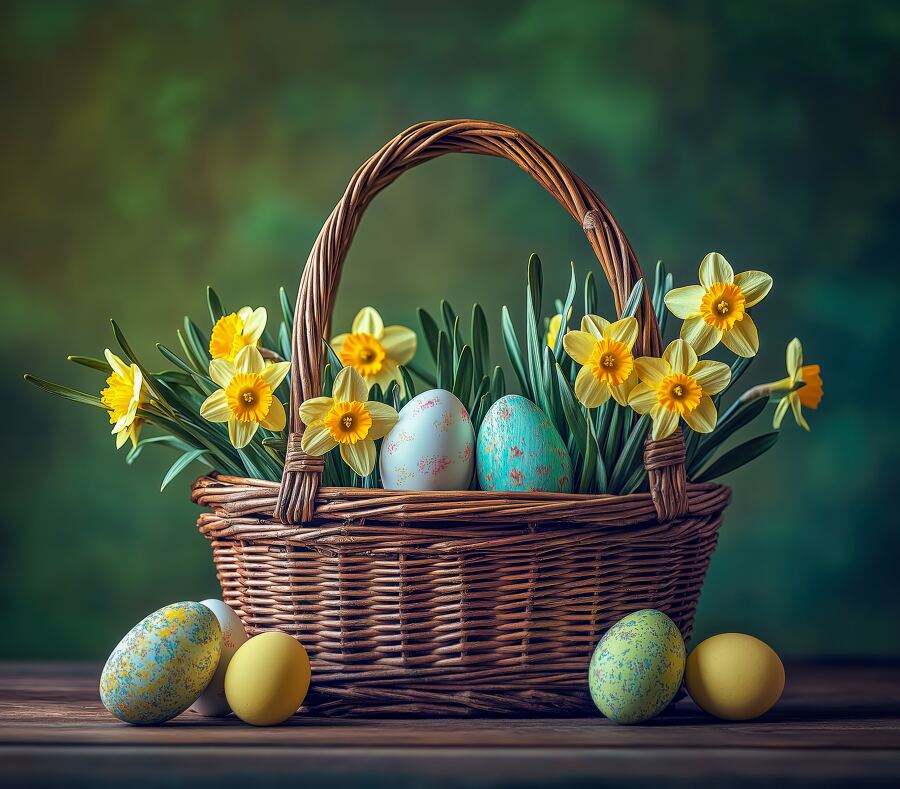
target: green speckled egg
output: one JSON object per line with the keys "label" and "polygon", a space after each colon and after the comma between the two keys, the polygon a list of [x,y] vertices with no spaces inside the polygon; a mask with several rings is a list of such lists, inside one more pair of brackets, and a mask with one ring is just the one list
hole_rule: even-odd
{"label": "green speckled egg", "polygon": [[528,399],[517,395],[507,395],[496,401],[485,415],[478,434],[476,450],[476,467],[479,484],[482,490],[526,492],[538,491],[564,493],[570,492],[572,487],[572,474],[571,461],[565,446],[558,432],[544,412]]}
{"label": "green speckled egg", "polygon": [[222,646],[222,638],[218,621],[210,609],[196,602],[179,602],[162,608],[143,619],[124,637],[110,655],[101,674],[100,687],[101,701],[108,711],[125,722],[136,724],[154,724],[169,720],[189,708],[205,689],[216,671]]}
{"label": "green speckled egg", "polygon": [[679,630],[668,616],[658,610],[644,609],[628,615],[617,622],[603,637],[594,651],[589,667],[589,688],[595,705],[606,717],[620,724],[638,723],[652,718],[669,705],[680,687],[685,667],[685,645]]}

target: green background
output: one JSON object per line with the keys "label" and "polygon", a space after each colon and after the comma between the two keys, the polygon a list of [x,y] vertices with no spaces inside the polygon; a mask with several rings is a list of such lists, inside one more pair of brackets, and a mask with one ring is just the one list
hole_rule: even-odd
{"label": "green background", "polygon": [[[155,359],[154,341],[171,343],[183,314],[206,324],[204,287],[213,282],[228,305],[276,305],[277,286],[294,289],[313,238],[356,167],[388,138],[423,118],[478,117],[510,123],[533,135],[591,184],[609,203],[648,270],[663,257],[681,285],[694,283],[700,258],[715,248],[739,269],[760,268],[774,275],[775,289],[755,313],[763,348],[746,379],[749,384],[783,376],[785,344],[796,334],[823,369],[826,395],[807,436],[788,418],[780,444],[761,461],[726,478],[735,490],[698,612],[697,636],[731,629],[757,634],[786,656],[900,655],[896,445],[898,282],[895,236],[900,196],[900,5],[888,2],[674,3],[586,2],[454,3],[25,2],[1,7],[2,75],[0,349],[4,385],[0,573],[2,657],[103,658],[132,623],[164,603],[216,594],[210,551],[195,527],[186,474],[161,495],[158,483],[171,458],[161,450],[128,467],[114,449],[104,415],[51,398],[21,381],[24,370],[94,391],[101,378],[65,362],[66,353],[98,355],[113,342],[106,319],[115,315],[140,353]],[[497,330],[501,303],[521,317],[528,253],[541,253],[552,293],[562,292],[568,260],[599,270],[579,228],[544,192],[508,162],[449,156],[405,176],[373,204],[354,243],[336,313],[335,328],[346,326],[360,305],[372,303],[392,322],[415,326],[415,307],[448,298],[461,310],[478,299]]]}

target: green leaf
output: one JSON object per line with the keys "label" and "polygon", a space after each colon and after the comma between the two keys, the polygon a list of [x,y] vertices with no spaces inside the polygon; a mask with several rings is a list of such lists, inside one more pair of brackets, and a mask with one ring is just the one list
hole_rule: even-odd
{"label": "green leaf", "polygon": [[405,390],[405,394],[402,400],[403,406],[416,396],[416,388],[407,366],[399,366],[400,372],[403,379]]}
{"label": "green leaf", "polygon": [[614,493],[619,493],[625,484],[632,476],[636,467],[643,463],[643,447],[650,421],[650,416],[646,414],[641,416],[637,423],[632,429],[613,468],[609,484],[609,490]]}
{"label": "green leaf", "polygon": [[214,327],[218,320],[226,314],[224,309],[218,296],[214,289],[210,285],[207,288],[207,299],[209,312],[212,326]]}
{"label": "green leaf", "polygon": [[572,309],[576,292],[576,279],[574,263],[570,263],[571,269],[571,274],[568,292],[560,314],[562,318],[553,349],[556,362],[559,363],[563,360],[564,348],[563,339],[567,330],[570,310]]}
{"label": "green leaf", "polygon": [[208,352],[209,344],[208,338],[204,338],[198,327],[189,318],[185,317],[184,322],[184,327],[185,335],[192,351],[198,363],[198,370],[202,372],[208,370],[209,364],[211,359]]}
{"label": "green leaf", "polygon": [[585,416],[560,366],[556,364],[556,371],[559,396],[563,412],[568,428],[568,432],[575,440],[579,453],[583,459],[586,455],[586,446],[585,433],[582,426]]}
{"label": "green leaf", "polygon": [[584,459],[578,485],[577,492],[583,494],[589,493],[596,480],[596,465],[598,461],[599,451],[590,415],[583,416],[580,432],[584,435],[584,442],[585,446]]}
{"label": "green leaf", "polygon": [[[166,473],[162,481],[160,488],[161,493],[175,477],[195,461],[201,460],[206,453],[205,449],[195,449],[184,453],[175,461]],[[205,464],[210,465],[207,461]]]}
{"label": "green leaf", "polygon": [[589,271],[586,276],[585,282],[584,303],[584,315],[596,314],[597,310],[598,298],[596,282],[593,271]]}
{"label": "green leaf", "polygon": [[491,403],[495,402],[507,394],[507,391],[504,372],[500,366],[495,366],[491,379],[490,392],[490,397]]}
{"label": "green leaf", "polygon": [[712,433],[701,436],[695,453],[688,459],[688,476],[692,477],[724,442],[737,431],[748,424],[763,413],[769,401],[769,396],[764,396],[747,402],[736,401],[734,408],[730,409],[719,421]]}
{"label": "green leaf", "polygon": [[521,353],[521,347],[518,339],[507,308],[504,304],[502,309],[501,324],[502,334],[507,353],[523,394],[529,398],[534,399],[525,370]]}
{"label": "green leaf", "polygon": [[417,312],[426,342],[433,360],[436,364],[438,360],[438,353],[437,349],[438,343],[439,328],[436,322],[428,312],[424,308],[419,308]]}
{"label": "green leaf", "polygon": [[145,446],[153,444],[161,444],[169,446],[182,452],[192,451],[192,446],[186,442],[172,435],[160,435],[151,437],[140,439],[135,446],[131,447],[126,455],[125,460],[128,465],[133,464],[143,450]]}
{"label": "green leaf", "polygon": [[476,401],[475,406],[470,416],[472,421],[474,432],[477,434],[484,418],[491,405],[488,395],[483,395],[480,399]]}
{"label": "green leaf", "polygon": [[603,456],[608,464],[612,465],[618,456],[619,447],[621,442],[624,422],[627,414],[626,409],[614,401],[609,399],[608,406],[611,411],[610,423],[603,439]]}
{"label": "green leaf", "polygon": [[474,304],[471,323],[471,340],[473,355],[475,377],[480,379],[485,375],[486,365],[489,358],[489,333],[485,313],[479,304]]}
{"label": "green leaf", "polygon": [[322,383],[322,387],[321,389],[323,397],[332,397],[334,378],[333,368],[329,362],[323,369]]}
{"label": "green leaf", "polygon": [[289,333],[293,331],[294,313],[294,309],[286,294],[284,287],[279,287],[279,301],[282,314],[282,320],[288,328]]}
{"label": "green leaf", "polygon": [[279,325],[278,341],[279,349],[283,359],[290,362],[292,353],[291,343],[291,339],[288,327],[283,321]]}
{"label": "green leaf", "polygon": [[99,408],[105,411],[109,410],[103,404],[98,396],[94,395],[90,395],[73,389],[38,378],[29,374],[24,374],[24,380],[52,394],[74,402]]}
{"label": "green leaf", "polygon": [[199,373],[164,345],[158,343],[156,347],[160,353],[169,361],[185,372],[191,375],[200,384],[201,388],[206,394],[210,394],[220,387],[204,373]]}
{"label": "green leaf", "polygon": [[755,437],[741,444],[727,452],[707,467],[694,481],[698,482],[708,482],[734,470],[752,461],[770,449],[777,441],[781,431],[775,431]]}
{"label": "green leaf", "polygon": [[113,372],[110,366],[105,360],[91,357],[69,355],[67,360],[85,367],[99,371],[108,376]]}
{"label": "green leaf", "polygon": [[[405,368],[429,386],[433,388],[437,387],[436,377],[433,375],[423,370],[411,361],[406,363]],[[435,357],[438,351],[435,350]]]}
{"label": "green leaf", "polygon": [[451,345],[451,341],[448,335],[444,331],[439,331],[438,341],[436,373],[437,387],[441,389],[451,390],[453,381],[453,366]]}
{"label": "green leaf", "polygon": [[621,318],[630,317],[635,316],[640,306],[643,293],[643,279],[639,279],[635,284],[624,306]]}
{"label": "green leaf", "polygon": [[[755,357],[737,357],[730,367],[731,373],[731,377],[729,383],[716,397],[715,401],[717,405],[721,400],[723,395],[727,392],[739,381],[750,366]],[[727,411],[723,418],[727,416]],[[732,408],[737,404],[735,403]]]}
{"label": "green leaf", "polygon": [[449,303],[445,300],[441,300],[440,305],[442,315],[445,325],[447,334],[450,338],[454,337],[458,316]]}
{"label": "green leaf", "polygon": [[528,361],[527,373],[533,400],[546,413],[550,416],[550,408],[542,378],[542,355],[543,333],[539,330],[542,298],[542,267],[540,259],[536,254],[532,254],[528,267],[528,275],[526,321],[526,342]]}
{"label": "green leaf", "polygon": [[329,343],[323,339],[323,343],[326,349],[326,357],[327,363],[331,365],[335,375],[343,369],[343,364]]}

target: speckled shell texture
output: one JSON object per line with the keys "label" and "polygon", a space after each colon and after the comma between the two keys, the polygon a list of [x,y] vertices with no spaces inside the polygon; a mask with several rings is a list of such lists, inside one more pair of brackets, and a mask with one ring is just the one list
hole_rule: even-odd
{"label": "speckled shell texture", "polygon": [[162,608],[143,619],[120,642],[109,657],[101,675],[100,688],[101,701],[108,711],[125,722],[136,724],[153,724],[169,720],[189,708],[205,689],[216,671],[221,651],[222,637],[217,619],[210,609],[196,602],[179,602]]}
{"label": "speckled shell texture", "polygon": [[682,636],[670,618],[660,611],[645,609],[629,615],[618,621],[603,637],[595,649],[589,668],[589,684],[591,695],[597,707],[605,716],[618,723],[627,724],[640,722],[654,717],[672,701],[682,681],[685,665],[685,648]]}
{"label": "speckled shell texture", "polygon": [[527,492],[536,491],[567,493],[571,491],[572,481],[571,461],[559,434],[543,411],[526,398],[516,395],[508,395],[496,401],[485,415],[479,431],[476,453],[476,467],[480,486],[482,490]]}

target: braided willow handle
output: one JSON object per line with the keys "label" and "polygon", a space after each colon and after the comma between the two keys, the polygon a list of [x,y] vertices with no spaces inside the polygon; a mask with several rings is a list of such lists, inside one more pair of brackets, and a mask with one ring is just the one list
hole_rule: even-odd
{"label": "braided willow handle", "polygon": [[[419,123],[396,136],[359,168],[317,237],[302,275],[295,311],[292,344],[290,428],[284,473],[275,513],[281,522],[294,524],[311,520],[323,466],[320,460],[304,455],[300,443],[303,427],[298,418],[299,405],[306,399],[320,395],[324,352],[322,340],[330,321],[343,263],[362,216],[372,199],[406,170],[447,153],[473,153],[509,159],[528,173],[568,211],[584,230],[613,291],[617,313],[621,312],[633,285],[642,275],[635,253],[605,204],[582,180],[528,136],[509,126],[485,121],[463,119]],[[661,521],[684,515],[687,507],[683,436],[679,432],[665,442],[647,444],[645,459],[654,503]],[[641,327],[635,352],[659,356],[661,343],[659,328],[646,288],[637,315]]]}

